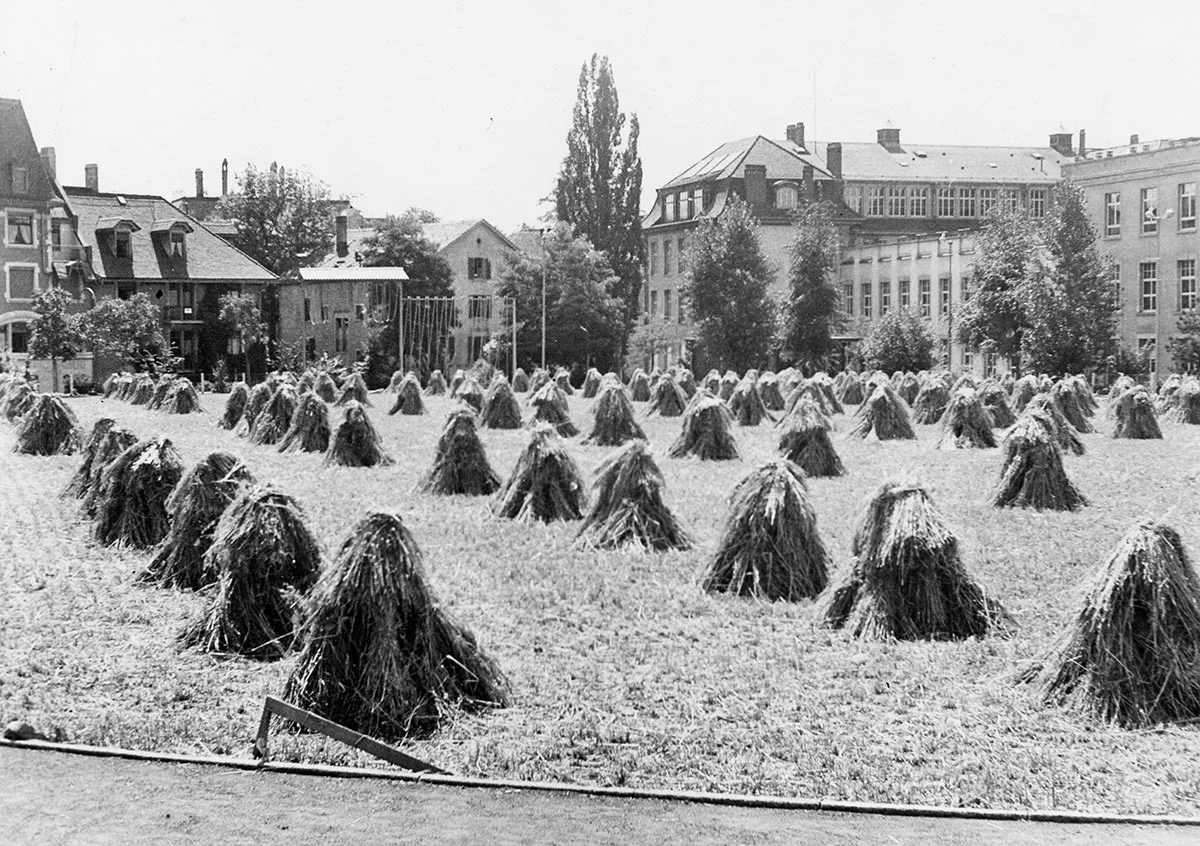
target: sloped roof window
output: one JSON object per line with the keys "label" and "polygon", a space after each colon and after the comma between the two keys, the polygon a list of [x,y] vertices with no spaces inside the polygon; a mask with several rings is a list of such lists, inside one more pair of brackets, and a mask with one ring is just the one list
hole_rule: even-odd
{"label": "sloped roof window", "polygon": [[783,209],[795,209],[798,205],[798,191],[795,185],[788,183],[784,183],[777,187],[775,193],[775,202],[776,208]]}

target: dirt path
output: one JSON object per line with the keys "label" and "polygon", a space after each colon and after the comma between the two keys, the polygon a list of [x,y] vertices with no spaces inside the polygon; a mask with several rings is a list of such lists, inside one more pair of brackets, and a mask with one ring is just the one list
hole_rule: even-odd
{"label": "dirt path", "polygon": [[1009,823],[749,809],[525,791],[456,788],[377,780],[352,780],[86,757],[33,750],[0,748],[0,841],[9,844],[157,844],[187,842],[220,843],[425,843],[563,844],[685,843],[694,846],[712,844],[849,843],[992,844],[1195,844],[1200,833],[1194,828]]}

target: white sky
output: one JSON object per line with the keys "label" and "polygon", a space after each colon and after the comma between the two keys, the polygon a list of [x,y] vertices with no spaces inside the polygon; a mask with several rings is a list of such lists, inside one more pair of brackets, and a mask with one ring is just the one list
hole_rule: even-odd
{"label": "white sky", "polygon": [[623,109],[640,115],[647,209],[656,187],[724,141],[756,134],[780,139],[788,122],[805,121],[809,139],[867,141],[890,119],[906,140],[926,143],[1045,144],[1051,131],[1087,129],[1089,147],[1123,144],[1134,131],[1143,139],[1200,134],[1200,3],[1194,0],[1070,2],[784,2],[654,2],[650,0],[412,3],[204,2],[181,7],[169,0],[74,3],[39,1],[7,4],[0,20],[0,96],[22,98],[39,146],[56,146],[60,181],[81,185],[85,162],[99,162],[101,190],[192,195],[195,167],[204,168],[207,193],[219,193],[221,159],[228,156],[234,174],[248,162],[305,168],[371,216],[426,206],[446,219],[485,217],[507,231],[537,219],[562,157],[581,64],[594,52],[610,55]]}

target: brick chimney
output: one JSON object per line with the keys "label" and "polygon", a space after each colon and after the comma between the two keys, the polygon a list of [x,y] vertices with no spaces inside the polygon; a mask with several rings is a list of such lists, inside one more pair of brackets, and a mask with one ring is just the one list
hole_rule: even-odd
{"label": "brick chimney", "polygon": [[841,142],[829,142],[826,148],[826,163],[829,170],[835,179],[840,180],[843,178],[842,173],[843,166],[842,153],[843,150]]}
{"label": "brick chimney", "polygon": [[816,190],[813,165],[805,164],[802,170],[804,196],[809,200],[816,200]]}
{"label": "brick chimney", "polygon": [[753,206],[762,206],[767,203],[766,169],[765,165],[745,165],[744,170],[745,194],[747,203]]}
{"label": "brick chimney", "polygon": [[228,195],[228,175],[229,167],[227,158],[225,158],[222,163],[222,182],[221,195],[223,197]]}
{"label": "brick chimney", "polygon": [[1073,145],[1073,134],[1068,132],[1056,132],[1049,135],[1049,146],[1057,152],[1064,156],[1073,157],[1075,153]]}
{"label": "brick chimney", "polygon": [[344,213],[339,213],[335,218],[335,229],[336,251],[338,257],[345,257],[348,253],[348,216]]}
{"label": "brick chimney", "polygon": [[877,130],[877,142],[889,152],[894,153],[902,152],[900,141],[900,129],[889,126]]}
{"label": "brick chimney", "polygon": [[1078,155],[1081,157],[1085,157],[1087,152],[1086,143],[1086,129],[1081,129],[1079,132],[1079,136]]}
{"label": "brick chimney", "polygon": [[94,193],[98,193],[98,163],[85,164],[85,187],[90,191]]}
{"label": "brick chimney", "polygon": [[196,191],[195,195],[198,199],[204,197],[203,172],[201,168],[197,168],[195,171],[195,181]]}
{"label": "brick chimney", "polygon": [[1139,143],[1139,134],[1131,134],[1129,142],[1130,145],[1135,145]]}
{"label": "brick chimney", "polygon": [[786,127],[786,139],[800,147],[805,149],[805,127],[803,122],[799,122]]}
{"label": "brick chimney", "polygon": [[41,159],[48,176],[53,180],[57,178],[56,169],[56,152],[54,147],[43,147],[40,151]]}

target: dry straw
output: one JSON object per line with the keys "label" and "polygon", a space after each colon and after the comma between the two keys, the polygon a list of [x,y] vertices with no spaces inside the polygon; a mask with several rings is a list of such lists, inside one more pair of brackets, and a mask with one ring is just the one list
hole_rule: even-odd
{"label": "dry straw", "polygon": [[1193,379],[1188,379],[1175,394],[1171,406],[1165,414],[1165,419],[1178,423],[1193,425],[1200,424],[1200,381]]}
{"label": "dry straw", "polygon": [[647,410],[647,415],[656,413],[663,417],[677,417],[682,415],[688,403],[688,397],[681,387],[680,388],[672,375],[668,373],[661,376],[653,388],[651,400]]}
{"label": "dry straw", "polygon": [[651,400],[651,395],[649,378],[643,369],[639,368],[631,376],[628,386],[631,400],[637,402],[647,402]]}
{"label": "dry straw", "polygon": [[766,371],[760,377],[757,383],[758,392],[764,408],[768,411],[782,411],[785,407],[785,400],[780,388],[778,376],[770,371]]}
{"label": "dry straw", "polygon": [[910,406],[914,403],[921,388],[921,383],[917,376],[913,373],[907,372],[901,378],[898,385],[895,386],[897,392]]}
{"label": "dry straw", "polygon": [[823,605],[823,619],[830,627],[848,630],[855,637],[871,640],[965,639],[1007,630],[1012,622],[1003,607],[988,596],[971,577],[960,560],[958,541],[922,487],[887,482],[872,496],[858,522],[852,544],[853,559],[838,583],[831,587]]}
{"label": "dry straw", "polygon": [[323,370],[315,376],[313,383],[312,390],[323,402],[331,405],[335,402],[338,396],[338,391],[337,386],[332,377],[328,372]]}
{"label": "dry straw", "polygon": [[493,511],[498,517],[522,521],[539,520],[545,522],[560,520],[573,520],[582,518],[586,501],[585,485],[577,465],[552,425],[537,422],[533,427],[528,444],[518,459],[512,474],[499,491],[493,504]]}
{"label": "dry straw", "polygon": [[237,382],[232,387],[225,404],[223,414],[218,423],[221,429],[234,430],[245,414],[250,392],[245,382]]}
{"label": "dry straw", "polygon": [[456,390],[452,391],[451,395],[456,398],[462,403],[471,407],[477,414],[481,412],[484,400],[484,394],[479,384],[470,378],[466,378],[461,383]]}
{"label": "dry straw", "polygon": [[583,443],[600,446],[618,446],[635,439],[645,439],[645,433],[636,421],[631,403],[625,389],[617,381],[608,381],[602,386],[593,408],[594,420],[592,430]]}
{"label": "dry straw", "polygon": [[490,495],[499,488],[500,480],[491,467],[475,428],[475,416],[469,408],[459,407],[449,415],[437,444],[432,468],[421,483],[420,489],[425,492],[441,495]]}
{"label": "dry straw", "polygon": [[307,392],[301,395],[286,432],[279,442],[278,451],[282,453],[291,452],[308,452],[323,453],[327,451],[331,435],[328,405],[314,392]]}
{"label": "dry straw", "polygon": [[635,439],[607,457],[596,471],[594,504],[579,533],[581,540],[595,548],[614,549],[629,546],[658,550],[690,549],[692,541],[663,500],[664,478],[645,441]]}
{"label": "dry straw", "polygon": [[787,419],[786,428],[779,441],[779,451],[783,457],[800,467],[808,477],[834,477],[845,475],[846,471],[833,445],[829,435],[831,424],[818,405],[809,397],[804,397],[795,406]]}
{"label": "dry straw", "polygon": [[448,391],[448,386],[441,370],[434,369],[430,374],[427,380],[425,390],[425,395],[436,396],[445,395]]}
{"label": "dry straw", "polygon": [[925,380],[912,405],[913,421],[917,424],[928,425],[940,422],[950,401],[949,389],[941,379],[936,377],[930,377]]}
{"label": "dry straw", "polygon": [[83,432],[73,410],[57,395],[43,394],[37,396],[31,407],[19,420],[13,452],[20,454],[42,456],[75,454],[81,448]]}
{"label": "dry straw", "polygon": [[309,591],[318,577],[321,557],[319,546],[305,525],[303,512],[291,497],[268,485],[244,488],[219,517],[203,566],[215,574],[215,582],[201,616],[180,635],[183,644],[206,652],[242,655],[263,660],[279,658],[288,652],[294,635],[294,616],[301,596]]}
{"label": "dry straw", "polygon": [[986,380],[979,390],[979,396],[984,408],[990,416],[994,428],[1008,428],[1016,422],[1016,416],[1009,402],[1007,393],[1000,383],[993,380]]}
{"label": "dry straw", "polygon": [[60,495],[64,498],[82,498],[90,485],[97,453],[109,432],[113,430],[116,424],[114,418],[104,417],[96,421],[92,429],[82,444],[81,450],[82,460],[80,466]]}
{"label": "dry straw", "polygon": [[501,375],[492,381],[487,393],[480,416],[480,425],[485,428],[510,430],[520,428],[521,424],[521,411],[512,389],[507,380]]}
{"label": "dry straw", "polygon": [[128,429],[113,427],[100,436],[89,468],[85,460],[75,478],[79,478],[86,470],[87,476],[86,482],[81,481],[79,496],[82,500],[82,510],[89,517],[95,517],[99,505],[102,479],[104,470],[120,455],[138,442],[137,436]]}
{"label": "dry straw", "polygon": [[102,472],[96,503],[95,537],[102,545],[125,544],[138,548],[151,548],[166,536],[169,526],[169,518],[165,509],[165,502],[181,478],[183,471],[180,455],[168,438],[155,438],[138,442],[118,455]]}
{"label": "dry straw", "polygon": [[514,372],[512,383],[512,388],[515,393],[526,393],[529,389],[529,378],[524,369],[518,367]]}
{"label": "dry straw", "polygon": [[574,425],[569,416],[567,398],[557,383],[553,381],[547,381],[532,397],[530,401],[535,408],[535,413],[531,423],[546,423],[555,427],[558,434],[563,437],[572,437],[579,434],[579,429]]}
{"label": "dry straw", "polygon": [[602,374],[596,368],[592,367],[587,370],[582,387],[582,398],[589,399],[595,398],[598,393],[602,378]]}
{"label": "dry straw", "polygon": [[1064,452],[1076,455],[1084,455],[1085,447],[1078,433],[1064,416],[1059,407],[1045,391],[1036,395],[1026,404],[1024,413],[1037,412],[1046,419],[1046,425],[1053,439]]}
{"label": "dry straw", "polygon": [[702,460],[734,460],[739,458],[736,442],[731,430],[732,414],[726,404],[705,392],[699,392],[692,400],[683,416],[680,434],[669,450],[669,457],[676,458],[693,456]]}
{"label": "dry straw", "polygon": [[256,385],[251,389],[244,409],[243,418],[247,424],[247,435],[252,436],[254,427],[259,416],[270,400],[274,392],[273,386],[269,382],[265,381]]}
{"label": "dry straw", "polygon": [[[420,384],[415,374],[410,372],[396,380],[394,376],[396,399],[388,414],[393,415],[399,414],[409,416],[423,415],[425,411]],[[400,375],[398,370],[396,376]]]}
{"label": "dry straw", "polygon": [[549,372],[543,368],[536,368],[530,378],[526,393],[533,394],[540,390],[547,382],[551,380]]}
{"label": "dry straw", "polygon": [[240,459],[230,453],[218,451],[210,454],[191,468],[182,478],[166,501],[166,511],[170,520],[170,529],[138,580],[163,586],[188,590],[197,590],[213,582],[216,574],[204,568],[204,556],[211,545],[217,522],[224,510],[235,498],[243,485],[253,484],[253,477]]}
{"label": "dry straw", "polygon": [[787,460],[774,460],[760,467],[741,481],[731,496],[730,509],[715,555],[707,564],[702,577],[702,588],[709,592],[724,592],[770,600],[798,601],[816,596],[826,587],[831,558],[818,532],[815,511],[809,499],[803,471]]}
{"label": "dry straw", "polygon": [[736,422],[741,426],[757,426],[765,419],[770,419],[757,387],[757,379],[751,379],[748,374],[739,384],[730,399],[729,406]]}
{"label": "dry straw", "polygon": [[1082,605],[1068,631],[1046,659],[1025,674],[1025,681],[1037,681],[1044,702],[1061,705],[1128,728],[1145,728],[1171,722],[1193,722],[1200,719],[1200,581],[1177,532],[1168,526],[1148,521],[1134,526],[1118,543],[1108,560],[1095,572]]}
{"label": "dry straw", "polygon": [[883,382],[874,389],[870,396],[857,410],[850,434],[864,439],[872,436],[881,441],[885,440],[916,439],[908,407],[888,382]]}
{"label": "dry straw", "polygon": [[344,407],[342,419],[330,440],[324,461],[325,465],[356,467],[388,466],[394,464],[394,460],[384,449],[382,441],[363,406],[351,399]]}
{"label": "dry straw", "polygon": [[1078,491],[1067,476],[1062,463],[1062,453],[1054,438],[1053,429],[1056,425],[1050,416],[1038,409],[1029,408],[1009,432],[1004,442],[1004,458],[999,486],[992,504],[998,507],[1019,507],[1040,510],[1074,511],[1089,504],[1087,498]]}
{"label": "dry straw", "polygon": [[942,427],[938,445],[940,449],[993,448],[997,445],[992,428],[992,419],[984,408],[977,391],[964,387],[953,394],[942,418]]}
{"label": "dry straw", "polygon": [[285,384],[277,388],[256,418],[249,435],[249,442],[262,445],[271,445],[279,443],[289,430],[292,418],[296,411],[299,402],[297,394],[291,386]]}
{"label": "dry straw", "polygon": [[565,396],[573,396],[575,392],[570,380],[570,372],[564,368],[559,367],[555,373],[554,380]]}
{"label": "dry straw", "polygon": [[364,406],[370,407],[372,404],[369,399],[367,387],[361,374],[356,371],[348,375],[343,383],[336,405],[344,406],[351,402],[357,402]]}
{"label": "dry straw", "polygon": [[1064,379],[1054,384],[1050,392],[1051,398],[1066,419],[1076,431],[1082,434],[1092,433],[1096,430],[1087,419],[1087,413],[1072,382]]}
{"label": "dry straw", "polygon": [[864,383],[858,374],[849,373],[842,387],[837,393],[837,397],[841,403],[849,405],[857,405],[862,403],[866,397],[866,393]]}
{"label": "dry straw", "polygon": [[364,734],[390,739],[427,737],[459,710],[478,711],[507,705],[508,683],[496,664],[480,647],[472,633],[450,618],[428,586],[419,547],[398,515],[372,512],[357,524],[342,543],[331,566],[322,573],[304,607],[303,621],[297,633],[299,658],[285,685],[284,698]]}
{"label": "dry straw", "polygon": [[1162,434],[1155,413],[1153,399],[1144,387],[1140,386],[1122,393],[1115,403],[1115,412],[1116,424],[1112,436],[1117,439],[1162,439]]}
{"label": "dry straw", "polygon": [[36,400],[36,395],[29,383],[22,379],[16,380],[6,391],[3,404],[3,412],[5,417],[10,423],[15,421],[27,412],[33,405]]}

